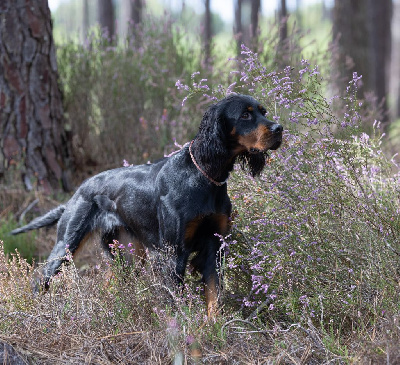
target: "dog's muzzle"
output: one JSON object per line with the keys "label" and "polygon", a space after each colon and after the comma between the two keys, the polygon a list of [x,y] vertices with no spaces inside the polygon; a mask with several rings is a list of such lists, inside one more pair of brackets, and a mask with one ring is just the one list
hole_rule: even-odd
{"label": "dog's muzzle", "polygon": [[279,124],[277,123],[272,126],[271,125],[270,131],[272,135],[271,137],[274,141],[271,147],[267,148],[270,150],[275,150],[279,148],[282,142],[282,137],[283,127]]}

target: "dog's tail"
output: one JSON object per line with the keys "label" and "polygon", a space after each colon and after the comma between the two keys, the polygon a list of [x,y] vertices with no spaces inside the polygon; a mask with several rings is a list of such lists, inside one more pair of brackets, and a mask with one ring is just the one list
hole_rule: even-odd
{"label": "dog's tail", "polygon": [[50,226],[58,222],[65,209],[65,205],[61,205],[56,208],[50,211],[46,214],[42,216],[38,217],[33,220],[28,224],[24,226],[11,231],[11,234],[14,235],[26,232],[32,230],[47,226]]}

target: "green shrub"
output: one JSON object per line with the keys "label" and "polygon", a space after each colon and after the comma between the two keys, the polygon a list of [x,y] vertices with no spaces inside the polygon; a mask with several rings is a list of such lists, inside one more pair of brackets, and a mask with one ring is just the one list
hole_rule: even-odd
{"label": "green shrub", "polygon": [[18,228],[19,224],[11,217],[10,217],[2,221],[0,225],[0,237],[4,242],[4,251],[6,255],[10,253],[15,253],[16,249],[22,257],[28,261],[31,265],[35,254],[35,232],[32,232],[15,236],[10,235],[10,232],[14,229]]}
{"label": "green shrub", "polygon": [[203,109],[195,106],[190,110],[181,111],[181,99],[175,87],[176,80],[183,77],[189,81],[192,73],[198,69],[206,70],[200,63],[201,55],[200,42],[189,42],[184,32],[176,27],[167,19],[158,19],[148,16],[142,28],[132,30],[131,35],[123,42],[111,41],[97,31],[93,32],[83,46],[69,42],[58,47],[58,55],[59,72],[64,95],[64,106],[68,127],[72,132],[73,151],[79,168],[95,163],[105,166],[110,165],[121,165],[124,158],[133,163],[141,163],[158,158],[172,150],[174,139],[180,142],[186,142],[196,131]]}

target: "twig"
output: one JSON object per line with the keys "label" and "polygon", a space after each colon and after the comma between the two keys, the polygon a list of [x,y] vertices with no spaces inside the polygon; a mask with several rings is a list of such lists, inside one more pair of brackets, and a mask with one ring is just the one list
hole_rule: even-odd
{"label": "twig", "polygon": [[270,335],[270,331],[262,330],[261,330],[256,326],[252,323],[246,320],[238,319],[232,319],[224,324],[221,329],[221,336],[223,336],[225,327],[232,323],[237,322],[243,323],[248,325],[256,329],[257,331],[257,333],[261,333],[262,334],[266,337],[269,338],[267,335],[271,336]]}
{"label": "twig", "polygon": [[261,311],[263,309],[268,305],[271,304],[272,300],[271,298],[267,298],[264,302],[259,305],[247,318],[247,320],[252,318],[258,315]]}
{"label": "twig", "polygon": [[112,339],[117,337],[133,335],[138,334],[142,334],[146,332],[144,331],[136,331],[134,332],[130,332],[117,334],[113,335],[108,335],[103,337],[95,338],[98,340],[103,340],[111,338]]}
{"label": "twig", "polygon": [[25,216],[27,212],[29,212],[37,203],[38,205],[39,199],[36,199],[26,207],[21,214],[19,218],[19,224],[21,225],[23,222]]}

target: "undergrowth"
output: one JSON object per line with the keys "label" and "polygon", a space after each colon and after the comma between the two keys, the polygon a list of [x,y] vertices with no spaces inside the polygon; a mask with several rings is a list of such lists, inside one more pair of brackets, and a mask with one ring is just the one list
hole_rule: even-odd
{"label": "undergrowth", "polygon": [[[137,267],[127,271],[118,259],[112,263],[101,261],[83,278],[72,263],[53,279],[49,292],[37,294],[30,289],[36,274],[32,266],[19,256],[13,255],[11,260],[7,259],[0,243],[0,286],[1,294],[0,317],[0,340],[14,345],[16,349],[24,349],[23,355],[29,363],[51,364],[58,363],[80,364],[85,363],[141,363],[145,364],[166,363],[230,363],[257,362],[262,356],[267,362],[276,359],[286,362],[294,357],[321,364],[325,358],[334,359],[338,357],[327,352],[320,340],[316,329],[310,330],[298,325],[289,327],[277,322],[265,327],[232,312],[221,314],[215,318],[207,319],[206,307],[197,285],[186,285],[183,291],[175,291],[163,269],[168,266],[168,256],[164,253],[152,255],[145,267]],[[108,269],[110,273],[105,280],[104,274]]]}

